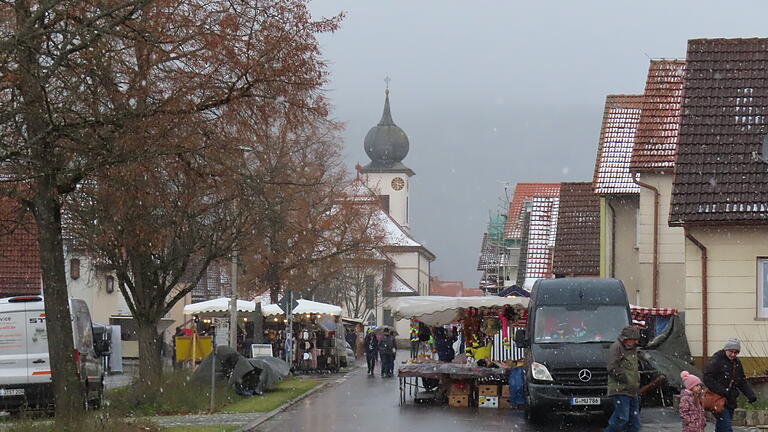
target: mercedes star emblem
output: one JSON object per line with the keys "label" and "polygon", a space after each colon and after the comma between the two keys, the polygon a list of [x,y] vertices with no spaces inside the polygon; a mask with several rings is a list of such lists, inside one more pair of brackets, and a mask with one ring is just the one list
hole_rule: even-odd
{"label": "mercedes star emblem", "polygon": [[587,382],[591,380],[592,374],[588,369],[581,369],[578,374],[578,378],[583,382]]}

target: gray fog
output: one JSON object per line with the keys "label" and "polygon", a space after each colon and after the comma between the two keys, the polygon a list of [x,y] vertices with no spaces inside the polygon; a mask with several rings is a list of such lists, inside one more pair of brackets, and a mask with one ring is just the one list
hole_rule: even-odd
{"label": "gray fog", "polygon": [[410,137],[410,153],[403,162],[417,173],[411,184],[411,227],[414,237],[437,255],[431,272],[445,280],[463,280],[466,286],[477,286],[480,278],[476,268],[481,238],[491,211],[503,210],[504,182],[538,182],[591,181],[605,96],[609,94],[641,94],[650,58],[685,58],[687,39],[723,37],[767,37],[766,1],[571,1],[549,1],[349,0],[315,0],[309,5],[316,16],[329,16],[344,10],[347,14],[340,31],[320,37],[331,74],[327,93],[335,107],[334,117],[347,125],[343,137],[348,168],[369,162],[363,148],[363,136],[380,118],[384,100],[384,77],[391,76],[390,97],[393,119]]}

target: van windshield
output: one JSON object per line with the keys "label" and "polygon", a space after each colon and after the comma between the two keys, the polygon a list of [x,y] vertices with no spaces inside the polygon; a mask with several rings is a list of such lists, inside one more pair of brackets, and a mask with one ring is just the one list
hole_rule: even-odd
{"label": "van windshield", "polygon": [[616,305],[591,305],[587,308],[575,308],[571,306],[541,306],[537,308],[535,318],[534,343],[577,343],[611,341],[616,341],[622,328],[628,325],[628,318],[626,306]]}

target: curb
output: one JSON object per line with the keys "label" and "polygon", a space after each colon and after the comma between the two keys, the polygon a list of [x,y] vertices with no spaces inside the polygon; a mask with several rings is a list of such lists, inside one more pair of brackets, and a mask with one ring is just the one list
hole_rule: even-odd
{"label": "curb", "polygon": [[248,432],[285,410],[296,403],[313,394],[323,389],[329,385],[330,383],[324,382],[310,390],[284,403],[280,406],[267,413],[256,420],[234,431],[235,432]]}

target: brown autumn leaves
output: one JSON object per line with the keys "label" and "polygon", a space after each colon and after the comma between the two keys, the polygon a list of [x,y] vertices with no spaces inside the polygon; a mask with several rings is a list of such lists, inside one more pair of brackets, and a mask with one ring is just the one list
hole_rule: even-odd
{"label": "brown autumn leaves", "polygon": [[71,337],[62,324],[68,315],[62,236],[115,270],[120,289],[145,336],[142,344],[142,381],[152,388],[160,374],[152,331],[162,316],[195,285],[207,266],[238,251],[245,268],[243,295],[256,295],[269,290],[273,298],[286,289],[299,290],[331,280],[347,260],[370,253],[381,238],[365,206],[342,199],[349,180],[340,162],[339,124],[329,118],[329,105],[322,92],[328,73],[315,36],[338,29],[342,16],[314,19],[302,0],[47,0],[20,0],[0,3],[0,148],[3,193],[32,213],[38,232],[49,335],[62,343],[51,349],[58,416],[66,406],[77,411],[78,399],[66,391],[74,386],[74,370],[66,364],[71,358]]}

